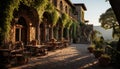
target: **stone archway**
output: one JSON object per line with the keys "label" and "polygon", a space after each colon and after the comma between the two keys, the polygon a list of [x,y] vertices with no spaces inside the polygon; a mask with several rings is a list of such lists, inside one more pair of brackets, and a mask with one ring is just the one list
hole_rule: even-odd
{"label": "stone archway", "polygon": [[28,28],[28,27],[26,23],[26,21],[24,17],[20,17],[18,20],[18,21],[15,25],[15,41],[21,41],[25,43],[26,45],[27,41],[27,37],[28,33],[27,34]]}
{"label": "stone archway", "polygon": [[52,23],[51,22],[51,14],[48,12],[44,12],[43,17],[43,21],[40,25],[40,29],[41,35],[40,33],[41,37],[40,35],[41,39],[42,44],[43,43],[49,41],[53,35],[51,34],[54,32],[51,32]]}
{"label": "stone archway", "polygon": [[15,10],[13,16],[14,14],[14,17],[12,25],[13,28],[12,28],[14,32],[12,33],[14,33],[13,37],[15,37],[11,40],[14,42],[18,41],[22,41],[25,43],[23,44],[28,44],[30,41],[35,40],[39,40],[40,39],[39,36],[40,36],[39,33],[39,16],[37,10],[31,7],[26,6],[22,4],[21,4],[18,9],[19,10]]}

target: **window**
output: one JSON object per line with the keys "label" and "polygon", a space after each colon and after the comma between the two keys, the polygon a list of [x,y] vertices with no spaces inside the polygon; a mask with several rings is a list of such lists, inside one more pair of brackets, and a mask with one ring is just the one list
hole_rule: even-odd
{"label": "window", "polygon": [[57,7],[57,0],[53,0],[53,4]]}
{"label": "window", "polygon": [[60,3],[60,10],[63,10],[63,4],[61,0]]}
{"label": "window", "polygon": [[65,8],[65,12],[67,13],[67,5]]}

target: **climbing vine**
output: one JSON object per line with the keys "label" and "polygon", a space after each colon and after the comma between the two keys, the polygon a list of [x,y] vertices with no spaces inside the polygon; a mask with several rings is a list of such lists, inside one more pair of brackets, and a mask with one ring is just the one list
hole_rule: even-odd
{"label": "climbing vine", "polygon": [[[29,7],[31,7],[37,10],[37,11],[39,15],[39,19],[42,19],[43,17],[44,12],[49,12],[50,14],[52,26],[55,26],[60,18],[58,11],[56,9],[52,3],[51,5],[48,1],[50,0],[15,0],[17,1],[11,0],[1,0],[0,3],[0,14],[1,12],[0,19],[0,44],[3,43],[4,40],[8,40],[9,36],[9,32],[10,30],[11,24],[10,24],[12,20],[14,17],[13,15],[14,11],[14,10],[18,10],[18,9],[21,3],[22,4],[23,4]],[[62,26],[63,28],[66,27],[69,29],[72,24],[72,22],[67,14],[63,13],[61,19]]]}
{"label": "climbing vine", "polygon": [[77,30],[78,22],[74,20],[73,21],[72,25],[73,31],[72,37],[75,38],[76,38]]}
{"label": "climbing vine", "polygon": [[21,2],[26,5],[30,7],[32,7],[36,9],[38,12],[40,20],[41,19],[43,14],[45,11],[48,4],[48,0],[22,0]]}
{"label": "climbing vine", "polygon": [[51,19],[50,20],[52,24],[52,26],[55,26],[56,25],[59,18],[59,14],[57,10],[56,9],[53,4],[49,3],[48,4],[46,8],[45,12],[48,12],[50,14],[50,18],[47,19]]}
{"label": "climbing vine", "polygon": [[68,23],[65,25],[67,29],[70,29],[71,25],[72,25],[73,21],[72,19],[69,19]]}
{"label": "climbing vine", "polygon": [[59,18],[59,14],[58,14],[57,10],[54,10],[52,14],[52,19],[53,25],[54,27],[57,23]]}
{"label": "climbing vine", "polygon": [[0,3],[0,14],[1,12],[0,19],[1,19],[0,22],[0,44],[3,44],[3,41],[8,40],[9,36],[10,26],[10,24],[13,18],[13,14],[14,10],[19,8],[20,3],[24,3],[22,4],[26,5],[30,7],[34,7],[33,8],[37,9],[39,16],[39,18],[41,18],[44,11],[48,2],[48,0],[15,0],[17,1],[11,0],[1,0]]}
{"label": "climbing vine", "polygon": [[0,44],[4,43],[3,42],[3,41],[8,40],[10,27],[10,22],[11,22],[13,17],[13,13],[14,9],[17,9],[19,4],[20,4],[20,0],[15,0],[17,1],[11,0],[1,0],[0,3],[0,14],[1,12],[0,19]]}
{"label": "climbing vine", "polygon": [[62,16],[62,27],[64,28],[67,23],[68,23],[69,16],[67,14],[63,13]]}

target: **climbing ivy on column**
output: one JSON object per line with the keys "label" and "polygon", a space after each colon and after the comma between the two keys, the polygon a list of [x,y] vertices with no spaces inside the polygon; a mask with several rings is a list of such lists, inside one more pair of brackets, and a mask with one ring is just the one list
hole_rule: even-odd
{"label": "climbing ivy on column", "polygon": [[13,17],[13,13],[14,9],[18,9],[18,7],[20,3],[21,0],[15,0],[17,1],[11,0],[1,0],[0,3],[0,44],[4,43],[3,42],[3,41],[7,41],[9,37],[10,23],[11,22]]}
{"label": "climbing ivy on column", "polygon": [[8,40],[9,36],[10,26],[10,22],[11,22],[13,18],[13,14],[14,10],[19,8],[20,3],[22,3],[27,6],[32,7],[36,9],[37,9],[37,10],[39,14],[39,18],[42,18],[42,15],[45,10],[47,3],[48,5],[48,0],[1,0],[0,3],[0,14],[1,12],[0,19],[0,44],[4,43],[3,42],[3,41]]}
{"label": "climbing ivy on column", "polygon": [[48,12],[50,14],[50,18],[49,19],[51,20],[48,20],[52,23],[52,27],[53,27],[57,24],[59,17],[60,16],[58,12],[54,6],[53,4],[49,3],[48,4],[46,8],[45,12]]}
{"label": "climbing ivy on column", "polygon": [[76,34],[77,30],[76,30],[78,25],[79,25],[77,21],[73,20],[72,26],[73,30],[72,36],[75,40],[76,36],[77,32]]}
{"label": "climbing ivy on column", "polygon": [[68,22],[68,20],[69,16],[67,14],[63,13],[62,16],[62,25],[63,29]]}

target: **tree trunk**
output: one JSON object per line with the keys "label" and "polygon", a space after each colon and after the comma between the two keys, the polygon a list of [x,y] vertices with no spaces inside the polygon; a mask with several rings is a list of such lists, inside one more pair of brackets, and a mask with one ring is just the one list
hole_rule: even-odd
{"label": "tree trunk", "polygon": [[120,6],[120,0],[109,0],[110,4],[111,5],[114,12],[118,21],[118,22],[120,26],[120,12],[119,14],[120,9],[119,4]]}

